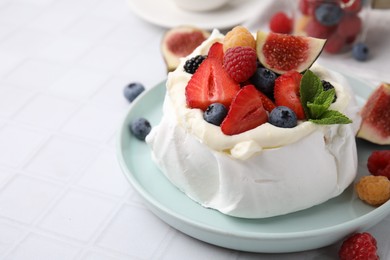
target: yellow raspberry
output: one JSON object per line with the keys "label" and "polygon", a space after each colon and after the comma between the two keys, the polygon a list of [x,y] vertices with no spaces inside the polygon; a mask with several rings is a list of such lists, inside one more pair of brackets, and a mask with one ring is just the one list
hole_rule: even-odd
{"label": "yellow raspberry", "polygon": [[254,49],[256,49],[256,41],[252,34],[244,27],[242,26],[236,26],[230,31],[226,34],[223,43],[223,49],[225,53],[227,49],[234,47],[240,46],[245,47],[250,47]]}
{"label": "yellow raspberry", "polygon": [[384,203],[390,199],[390,181],[387,177],[383,176],[375,176],[372,175],[368,176],[364,176],[356,183],[355,188],[359,198],[369,204],[374,206],[378,206]]}

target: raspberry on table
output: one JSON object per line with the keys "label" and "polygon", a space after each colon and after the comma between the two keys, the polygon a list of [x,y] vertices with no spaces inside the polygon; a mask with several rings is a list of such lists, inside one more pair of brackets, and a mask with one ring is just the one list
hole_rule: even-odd
{"label": "raspberry on table", "polygon": [[287,34],[291,33],[293,29],[293,21],[286,13],[282,12],[277,12],[271,17],[270,21],[269,26],[272,32],[278,33],[282,33]]}
{"label": "raspberry on table", "polygon": [[380,150],[376,151],[373,151],[369,157],[367,162],[367,166],[369,171],[372,175],[376,175],[385,176],[389,179],[390,179],[390,150]]}
{"label": "raspberry on table", "polygon": [[361,233],[356,233],[350,236],[350,237],[343,241],[342,245],[338,253],[340,260],[377,260],[380,258],[377,254],[377,243],[375,238],[370,234],[366,232]]}
{"label": "raspberry on table", "polygon": [[245,27],[241,26],[236,26],[230,31],[225,35],[223,42],[223,48],[224,52],[225,52],[230,48],[241,46],[245,47],[249,47],[253,49],[256,49],[256,41],[254,37]]}
{"label": "raspberry on table", "polygon": [[376,176],[371,175],[367,176],[364,176],[356,183],[355,188],[359,198],[365,202],[373,206],[378,206],[384,203],[390,199],[390,181],[387,177],[381,176]]}
{"label": "raspberry on table", "polygon": [[257,55],[255,50],[249,47],[243,47],[239,46],[237,47],[229,48],[226,52],[224,57],[223,64],[225,70],[230,76],[234,80],[239,83],[243,82],[249,79],[255,72],[257,68]]}

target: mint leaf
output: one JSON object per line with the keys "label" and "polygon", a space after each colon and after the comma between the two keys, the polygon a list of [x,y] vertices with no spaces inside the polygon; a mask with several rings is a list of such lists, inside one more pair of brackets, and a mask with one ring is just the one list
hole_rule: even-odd
{"label": "mint leaf", "polygon": [[317,124],[347,124],[352,123],[352,120],[351,120],[346,116],[338,111],[332,110],[327,110],[322,114],[320,118],[316,119],[309,119],[309,121],[310,121]]}
{"label": "mint leaf", "polygon": [[311,118],[310,110],[307,105],[308,105],[308,102],[313,103],[315,99],[322,91],[323,93],[323,89],[321,81],[318,76],[315,75],[312,71],[308,70],[304,73],[304,74],[301,80],[300,87],[300,97],[301,101],[305,114],[307,118]]}
{"label": "mint leaf", "polygon": [[323,113],[327,111],[328,107],[326,105],[313,103],[309,102],[308,102],[307,106],[310,112],[310,114],[312,119],[319,119]]}
{"label": "mint leaf", "polygon": [[313,103],[317,104],[321,104],[323,105],[328,109],[332,103],[335,95],[335,91],[334,89],[330,89],[326,91],[323,91],[315,98]]}

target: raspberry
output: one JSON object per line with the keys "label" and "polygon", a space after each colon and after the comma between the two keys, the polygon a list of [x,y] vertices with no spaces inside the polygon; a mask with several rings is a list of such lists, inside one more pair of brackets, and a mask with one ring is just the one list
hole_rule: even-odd
{"label": "raspberry", "polygon": [[223,64],[224,68],[229,75],[238,83],[243,82],[249,79],[255,72],[257,68],[257,55],[255,50],[249,47],[243,47],[239,46],[237,47],[229,48],[226,52],[224,58]]}
{"label": "raspberry", "polygon": [[192,74],[194,74],[199,66],[204,60],[206,57],[207,56],[198,55],[186,61],[184,65],[184,70],[189,73]]}
{"label": "raspberry", "polygon": [[231,48],[239,46],[244,46],[256,49],[256,41],[253,36],[245,27],[241,26],[236,26],[230,31],[226,34],[223,43],[223,49],[225,53],[229,48]]}
{"label": "raspberry", "polygon": [[293,24],[293,20],[287,16],[284,12],[277,12],[271,17],[269,25],[272,32],[279,33],[283,33],[288,34],[292,32]]}
{"label": "raspberry", "polygon": [[373,151],[369,157],[367,162],[367,166],[370,173],[377,176],[379,175],[382,176],[386,176],[389,180],[390,178],[390,150],[383,150],[381,151]]}
{"label": "raspberry", "polygon": [[371,176],[364,176],[356,183],[355,188],[359,198],[365,202],[369,204],[374,206],[378,206],[384,203],[390,199],[390,181],[387,177],[381,176],[375,176],[369,175]]}
{"label": "raspberry", "polygon": [[377,243],[374,237],[370,234],[366,232],[361,233],[356,233],[351,236],[343,241],[342,245],[338,253],[340,260],[377,260],[380,258],[377,254]]}

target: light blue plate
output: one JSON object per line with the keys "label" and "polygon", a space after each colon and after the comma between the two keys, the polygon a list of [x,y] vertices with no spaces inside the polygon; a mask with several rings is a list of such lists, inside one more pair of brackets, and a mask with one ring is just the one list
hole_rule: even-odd
{"label": "light blue plate", "polygon": [[[264,219],[245,219],[227,216],[211,209],[206,209],[190,199],[169,182],[153,163],[148,146],[131,135],[128,128],[129,122],[138,117],[145,117],[154,125],[158,124],[162,115],[162,107],[165,91],[165,82],[162,82],[153,88],[143,93],[131,106],[123,122],[120,132],[117,152],[120,164],[126,176],[135,189],[144,199],[151,211],[171,226],[197,239],[216,245],[232,249],[254,252],[267,252],[272,253],[293,252],[313,249],[329,245],[342,239],[348,234],[367,229],[384,219],[390,212],[390,201],[379,207],[372,207],[360,201],[356,196],[351,186],[339,196],[324,203],[306,210],[286,215]],[[381,149],[389,149],[389,146],[377,146],[358,139],[359,167],[359,176],[368,175],[366,164],[368,157],[372,150]],[[347,77],[356,94],[360,105],[364,102],[373,89],[363,82],[350,77]]]}

